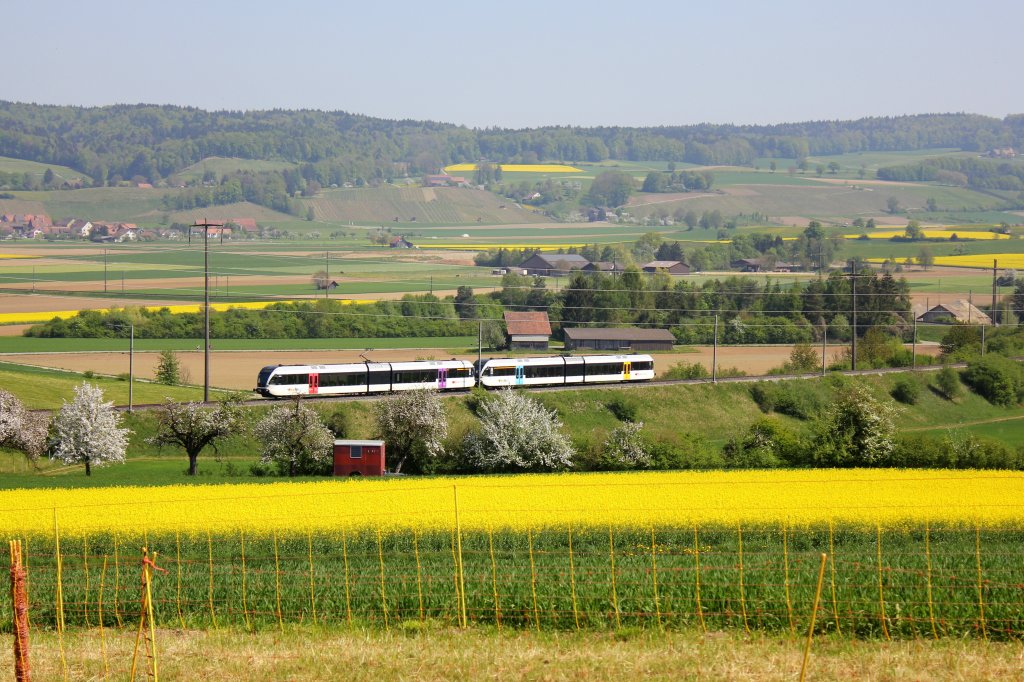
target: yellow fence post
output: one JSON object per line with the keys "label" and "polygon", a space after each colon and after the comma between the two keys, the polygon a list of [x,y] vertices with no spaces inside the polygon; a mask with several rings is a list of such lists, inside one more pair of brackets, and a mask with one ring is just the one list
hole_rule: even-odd
{"label": "yellow fence post", "polygon": [[176,554],[176,609],[179,619],[179,623],[183,631],[186,627],[182,608],[182,568],[180,544],[180,533],[176,530],[175,535],[176,546],[175,544]]}
{"label": "yellow fence post", "polygon": [[698,533],[698,527],[696,523],[694,526],[694,549],[695,571],[695,597],[697,613],[701,628],[705,634],[707,631],[701,601],[700,578],[701,569],[700,564],[700,553]]}
{"label": "yellow fence post", "polygon": [[617,597],[617,578],[615,564],[615,554],[613,528],[609,525],[609,550],[610,562],[611,584],[611,592],[616,630],[621,628],[619,607]]}
{"label": "yellow fence post", "polygon": [[938,635],[935,621],[932,589],[932,571],[930,547],[930,527],[926,521],[925,538],[925,543],[927,594],[930,624],[934,640],[938,640]]}
{"label": "yellow fence post", "polygon": [[422,587],[421,564],[418,546],[418,534],[415,528],[411,530],[416,565],[417,591],[420,622],[425,621],[425,613]]}
{"label": "yellow fence post", "polygon": [[120,589],[119,572],[119,544],[117,534],[114,534],[114,567],[115,571],[114,588],[114,607],[115,619],[119,628],[123,627],[123,625],[119,609],[119,593]]}
{"label": "yellow fence post", "polygon": [[492,573],[492,586],[496,624],[499,631],[501,630],[501,616],[499,596],[497,584],[496,565],[493,542],[493,530],[490,526],[488,529],[489,549]]}
{"label": "yellow fence post", "polygon": [[460,626],[464,628],[467,627],[467,607],[462,546],[461,527],[458,499],[458,490],[456,485],[453,485],[454,508],[456,531],[457,559],[457,568]]}
{"label": "yellow fence post", "polygon": [[209,575],[208,596],[208,601],[212,625],[215,630],[218,629],[218,624],[215,611],[214,592],[215,588],[214,579],[214,566],[212,554],[212,537],[209,530],[207,531],[208,541],[208,571]]}
{"label": "yellow fence post", "polygon": [[244,530],[240,530],[241,563],[242,579],[242,602],[244,619],[245,625],[247,630],[252,630],[247,603],[247,573],[245,551],[245,537]]}
{"label": "yellow fence post", "polygon": [[83,535],[83,566],[85,587],[83,601],[83,611],[85,626],[90,627],[91,625],[89,617],[89,595],[91,586],[90,581],[88,553],[88,534]]}
{"label": "yellow fence post", "polygon": [[63,564],[60,546],[60,537],[58,513],[55,506],[53,512],[56,564],[56,607],[58,642],[62,670],[64,681],[68,680],[69,673],[64,646],[64,636],[65,623],[64,619],[63,580],[62,570]]}
{"label": "yellow fence post", "polygon": [[382,535],[379,525],[377,531],[377,539],[379,558],[380,582],[380,589],[382,610],[385,629],[389,630],[389,622],[385,588],[385,568],[382,545]]}
{"label": "yellow fence post", "polygon": [[577,599],[576,593],[575,576],[572,536],[572,528],[570,524],[568,531],[568,545],[570,569],[570,579],[572,606],[576,630],[580,630],[580,626]]}
{"label": "yellow fence post", "polygon": [[975,533],[977,576],[977,584],[979,611],[979,624],[983,638],[987,640],[987,629],[985,616],[983,590],[984,586],[983,579],[980,546],[980,525],[976,524]]}
{"label": "yellow fence post", "polygon": [[99,631],[101,643],[101,655],[103,666],[103,674],[105,680],[109,675],[109,669],[105,636],[103,606],[103,602],[105,583],[108,561],[106,554],[103,558],[100,580],[100,586],[98,598],[98,609]]}
{"label": "yellow fence post", "polygon": [[651,532],[651,547],[652,577],[653,591],[656,619],[659,630],[663,630],[658,589],[657,572],[657,560],[656,558],[657,550],[655,530],[652,525]]}
{"label": "yellow fence post", "polygon": [[788,555],[788,531],[787,526],[783,522],[782,530],[784,557],[784,587],[788,621],[791,636],[795,634],[795,628],[792,607],[790,589],[789,564]]}
{"label": "yellow fence post", "polygon": [[816,589],[804,653],[799,682],[804,682],[811,645],[820,598],[827,555],[823,553],[821,557]]}
{"label": "yellow fence post", "polygon": [[877,552],[877,568],[879,601],[879,614],[883,635],[888,642],[891,638],[888,631],[883,588],[883,579],[882,556],[880,525],[876,525],[876,533],[877,540],[876,544]]}
{"label": "yellow fence post", "polygon": [[829,552],[830,576],[832,605],[834,620],[837,634],[841,635],[841,629],[838,608],[836,584],[835,580],[836,574],[834,555],[833,538],[834,533],[832,520],[830,517],[829,524]]}
{"label": "yellow fence post", "polygon": [[739,580],[739,585],[741,604],[741,611],[745,633],[750,634],[745,597],[745,586],[744,561],[742,527],[739,523],[737,526],[738,538]]}
{"label": "yellow fence post", "polygon": [[[283,632],[283,618],[281,600],[281,594],[279,548],[276,528],[273,532],[273,537],[275,564],[275,586],[276,614],[280,630]],[[347,577],[347,569],[346,571],[346,579]]]}
{"label": "yellow fence post", "polygon": [[308,551],[309,573],[309,582],[311,609],[312,617],[314,624],[317,622],[317,617],[315,597],[314,566],[313,560],[311,528],[307,528]]}
{"label": "yellow fence post", "polygon": [[531,577],[531,588],[535,627],[538,632],[540,631],[540,622],[539,611],[536,587],[537,580],[537,576],[535,568],[533,540],[532,537],[532,529],[528,527],[528,546],[530,563]]}
{"label": "yellow fence post", "polygon": [[350,592],[349,573],[349,566],[347,550],[347,536],[346,531],[342,528],[343,559],[344,565],[344,579],[345,593],[346,615],[346,622],[349,627],[352,622]]}

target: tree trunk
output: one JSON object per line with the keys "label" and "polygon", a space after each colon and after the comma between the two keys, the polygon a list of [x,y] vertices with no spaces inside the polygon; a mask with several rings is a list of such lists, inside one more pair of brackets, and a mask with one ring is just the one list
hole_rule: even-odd
{"label": "tree trunk", "polygon": [[402,457],[396,463],[394,468],[393,473],[398,474],[401,472],[401,469],[405,461],[406,457]]}
{"label": "tree trunk", "polygon": [[197,463],[198,453],[189,453],[189,463],[188,476],[197,476]]}
{"label": "tree trunk", "polygon": [[85,463],[85,470],[86,476],[91,476],[91,471],[90,460],[86,458]]}

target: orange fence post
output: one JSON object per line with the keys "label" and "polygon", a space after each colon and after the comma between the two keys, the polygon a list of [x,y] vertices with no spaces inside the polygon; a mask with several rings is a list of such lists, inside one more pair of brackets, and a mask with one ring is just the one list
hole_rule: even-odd
{"label": "orange fence post", "polygon": [[978,602],[979,606],[979,623],[983,639],[987,639],[987,629],[985,616],[983,590],[983,578],[980,547],[980,525],[976,525],[975,532],[976,538],[976,553]]}
{"label": "orange fence post", "polygon": [[108,557],[104,554],[100,580],[100,586],[98,598],[98,611],[99,631],[101,643],[101,654],[103,665],[103,671],[104,679],[107,679],[109,675],[109,668],[105,636],[103,606],[105,579],[108,563]]}
{"label": "orange fence post", "polygon": [[380,582],[380,591],[383,617],[385,629],[389,629],[389,623],[388,612],[385,589],[385,568],[382,545],[382,535],[379,525],[377,531],[377,539],[379,558]]}
{"label": "orange fence post", "polygon": [[790,589],[789,564],[788,555],[788,530],[784,522],[782,525],[783,543],[784,557],[784,586],[788,620],[791,635],[795,635],[795,627],[791,600]]}
{"label": "orange fence post", "polygon": [[244,530],[240,530],[241,559],[242,583],[242,602],[245,625],[247,630],[251,630],[251,624],[247,604],[247,576],[245,552],[245,539]]}
{"label": "orange fence post", "polygon": [[539,612],[536,588],[537,578],[534,559],[534,550],[532,536],[532,529],[528,528],[528,546],[530,563],[531,577],[531,588],[535,627],[538,632],[540,629],[540,623]]}
{"label": "orange fence post", "polygon": [[412,529],[412,536],[414,553],[416,564],[417,589],[419,612],[420,620],[424,622],[425,616],[423,594],[422,587],[421,564],[418,546],[418,534],[416,529]]}
{"label": "orange fence post", "polygon": [[182,567],[180,547],[180,534],[177,530],[175,534],[176,546],[176,609],[178,614],[180,626],[183,630],[186,628],[182,608]]}
{"label": "orange fence post", "polygon": [[652,577],[653,591],[656,619],[659,630],[663,629],[660,606],[657,577],[657,560],[656,558],[657,548],[655,536],[655,531],[652,525],[651,532],[651,547]]}
{"label": "orange fence post", "polygon": [[69,674],[64,645],[64,636],[65,622],[64,618],[63,581],[62,569],[63,563],[60,547],[60,536],[58,514],[55,506],[53,512],[55,546],[56,564],[56,595],[58,643],[63,677],[65,681],[69,679]]}
{"label": "orange fence post", "polygon": [[832,518],[829,521],[829,552],[830,576],[832,605],[834,620],[837,634],[841,635],[841,631],[838,608],[836,585],[835,579],[836,573],[834,555],[833,538],[834,532]]}
{"label": "orange fence post", "polygon": [[613,529],[609,525],[609,550],[610,562],[611,584],[611,593],[616,629],[621,629],[619,607],[617,597],[617,580],[615,564],[615,554]]}
{"label": "orange fence post", "polygon": [[311,528],[307,528],[308,551],[309,573],[309,582],[311,609],[313,623],[317,623],[317,617],[315,597],[314,566],[313,560]]}
{"label": "orange fence post", "polygon": [[13,611],[14,643],[14,650],[15,682],[29,682],[30,678],[29,651],[29,637],[27,581],[27,573],[24,568],[21,542],[17,540],[9,541],[11,594]]}
{"label": "orange fence post", "polygon": [[456,485],[453,485],[454,504],[455,526],[457,550],[457,571],[459,602],[459,612],[460,626],[464,628],[468,626],[467,617],[467,603],[465,591],[465,582],[460,517],[458,501],[458,490]]}
{"label": "orange fence post", "polygon": [[83,536],[83,566],[85,587],[83,601],[83,614],[86,627],[90,627],[89,610],[90,577],[89,573],[88,550],[88,534]]}
{"label": "orange fence post", "polygon": [[114,538],[114,567],[115,571],[114,584],[114,612],[118,627],[123,627],[123,625],[119,609],[119,594],[120,588],[119,573],[119,546],[118,537],[115,533]]}
{"label": "orange fence post", "polygon": [[[349,564],[347,550],[347,538],[346,531],[342,528],[342,540],[343,550],[344,572],[345,598],[346,610],[346,622],[348,626],[351,626],[352,619],[351,610],[350,590],[349,571]],[[275,558],[276,556],[276,535],[275,537]]]}
{"label": "orange fence post", "polygon": [[[278,539],[276,529],[273,532],[273,537],[275,564],[275,587],[276,609],[276,614],[280,630],[283,632],[283,619],[281,603],[281,590],[280,577],[281,573],[280,568]],[[346,588],[347,586],[347,569],[346,571]]]}
{"label": "orange fence post", "polygon": [[207,531],[208,541],[208,560],[209,574],[208,597],[208,601],[212,625],[215,630],[218,629],[218,624],[215,611],[214,592],[214,566],[212,554],[212,537],[209,530]]}

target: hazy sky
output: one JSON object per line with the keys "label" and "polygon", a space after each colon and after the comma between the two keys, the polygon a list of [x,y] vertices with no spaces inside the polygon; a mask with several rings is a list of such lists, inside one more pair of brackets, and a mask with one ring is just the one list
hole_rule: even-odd
{"label": "hazy sky", "polygon": [[181,0],[173,1],[5,2],[0,99],[57,104],[167,103],[211,109],[305,108],[347,111],[388,118],[430,119],[479,127],[530,127],[544,125],[666,125],[698,123],[760,123],[960,111],[1000,116],[1024,112],[1024,77],[1018,36],[1024,21],[1024,2],[1017,0],[813,1],[591,2],[514,0],[510,2],[399,0],[355,3],[323,0],[301,2]]}

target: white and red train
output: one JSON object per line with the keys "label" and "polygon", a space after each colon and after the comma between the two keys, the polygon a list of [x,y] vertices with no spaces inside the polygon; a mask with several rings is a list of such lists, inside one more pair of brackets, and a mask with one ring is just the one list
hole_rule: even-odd
{"label": "white and red train", "polygon": [[654,361],[650,355],[622,355],[562,356],[511,358],[492,358],[474,363],[462,360],[390,362],[372,362],[326,365],[280,365],[264,367],[259,373],[255,391],[267,398],[282,398],[300,395],[351,395],[394,392],[419,389],[450,390],[468,390],[479,384],[487,388],[570,385],[648,381],[654,379]]}

